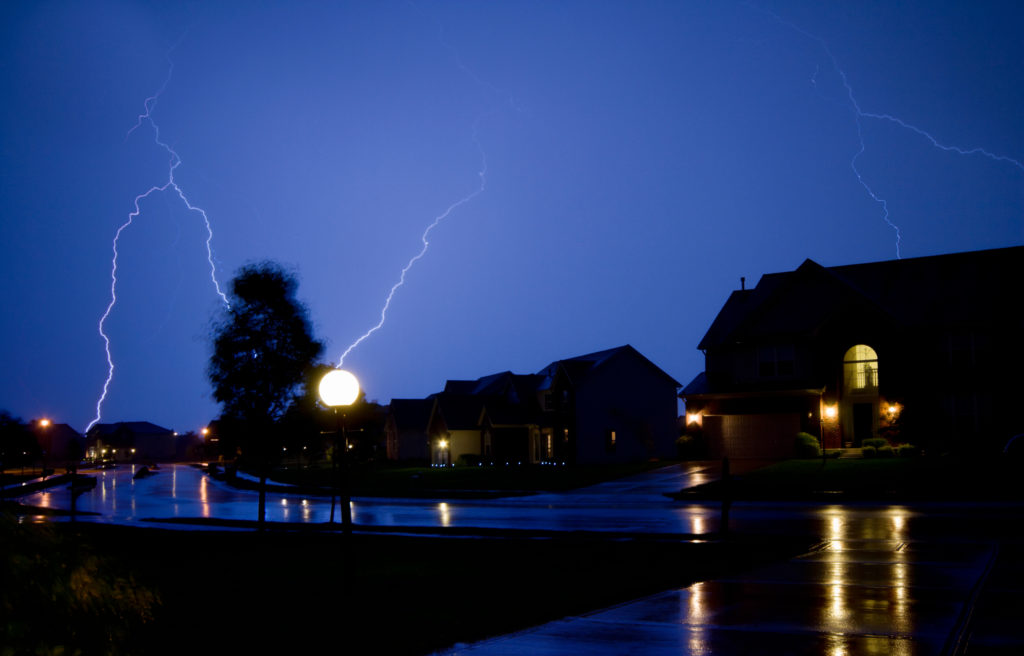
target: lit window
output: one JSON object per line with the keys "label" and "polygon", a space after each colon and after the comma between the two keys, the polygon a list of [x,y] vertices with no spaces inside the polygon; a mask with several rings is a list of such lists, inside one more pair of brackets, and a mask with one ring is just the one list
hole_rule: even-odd
{"label": "lit window", "polygon": [[849,391],[875,390],[878,386],[878,360],[876,352],[869,346],[859,343],[848,350],[844,358],[844,386]]}
{"label": "lit window", "polygon": [[614,451],[616,446],[617,438],[616,431],[610,430],[607,434],[607,451]]}

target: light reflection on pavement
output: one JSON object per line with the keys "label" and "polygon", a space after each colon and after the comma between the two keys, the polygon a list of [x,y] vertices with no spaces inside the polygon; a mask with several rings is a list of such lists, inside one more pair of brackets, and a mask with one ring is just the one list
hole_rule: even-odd
{"label": "light reflection on pavement", "polygon": [[[729,528],[739,534],[804,536],[821,542],[820,548],[797,558],[730,577],[702,582],[582,616],[566,618],[509,635],[451,649],[450,654],[621,654],[805,653],[851,656],[858,654],[946,654],[965,631],[964,618],[995,557],[995,528],[1024,518],[1020,504],[824,504],[820,503],[734,503]],[[537,531],[582,531],[710,536],[719,532],[721,516],[716,502],[680,503],[662,496],[714,475],[713,469],[677,466],[576,491],[487,500],[425,500],[356,498],[352,503],[355,527],[495,529]],[[133,467],[97,472],[97,487],[78,498],[78,510],[97,513],[89,520],[137,525],[147,519],[185,518],[256,519],[257,493],[230,487],[186,465],[166,466],[153,476],[135,481]],[[331,499],[267,493],[268,521],[310,524],[327,522]],[[20,497],[23,504],[67,509],[71,498],[65,487]]]}

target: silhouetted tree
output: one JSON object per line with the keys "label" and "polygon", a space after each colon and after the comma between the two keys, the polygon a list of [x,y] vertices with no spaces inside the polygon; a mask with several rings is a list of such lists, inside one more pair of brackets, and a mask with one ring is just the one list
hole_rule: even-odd
{"label": "silhouetted tree", "polygon": [[17,464],[23,466],[38,456],[40,451],[38,443],[35,436],[28,425],[19,418],[13,416],[5,410],[0,412],[0,476],[3,476],[3,469]]}
{"label": "silhouetted tree", "polygon": [[296,299],[297,280],[274,262],[263,262],[242,268],[231,283],[230,306],[215,324],[213,332],[213,351],[208,370],[215,398],[223,407],[222,417],[243,428],[240,444],[245,459],[256,464],[259,469],[260,483],[258,519],[262,527],[265,517],[265,484],[271,453],[278,456],[280,448],[275,439],[275,426],[292,403],[324,345],[313,337],[306,307]]}

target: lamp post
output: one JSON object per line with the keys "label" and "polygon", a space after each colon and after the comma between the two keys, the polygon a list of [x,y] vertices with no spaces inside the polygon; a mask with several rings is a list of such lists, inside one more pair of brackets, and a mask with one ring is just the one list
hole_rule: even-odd
{"label": "lamp post", "polygon": [[[336,369],[329,372],[321,379],[318,389],[320,397],[323,403],[334,410],[338,429],[336,434],[332,465],[336,473],[336,483],[338,479],[337,474],[339,456],[345,459],[342,469],[342,505],[341,510],[343,530],[346,535],[351,534],[351,502],[347,467],[348,461],[348,447],[344,421],[344,408],[350,406],[357,398],[360,390],[358,381],[354,375],[344,370]],[[330,524],[334,522],[335,501],[336,495],[332,493]],[[341,435],[340,445],[338,435]],[[340,407],[343,411],[339,414]]]}

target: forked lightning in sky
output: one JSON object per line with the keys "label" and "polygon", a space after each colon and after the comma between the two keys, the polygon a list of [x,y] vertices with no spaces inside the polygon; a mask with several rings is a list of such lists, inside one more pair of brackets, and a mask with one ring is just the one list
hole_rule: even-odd
{"label": "forked lightning in sky", "polygon": [[398,289],[404,285],[407,274],[417,261],[424,257],[430,247],[429,236],[430,232],[456,209],[469,202],[485,190],[487,165],[486,156],[478,137],[479,118],[473,128],[473,140],[479,150],[481,161],[481,167],[478,173],[479,185],[476,190],[448,206],[443,212],[435,217],[433,221],[424,231],[421,236],[422,246],[419,252],[408,261],[401,271],[399,279],[391,288],[385,299],[378,322],[346,348],[340,357],[337,366],[342,367],[345,359],[359,344],[383,327],[393,298]]}
{"label": "forked lightning in sky", "polygon": [[[1006,156],[993,153],[981,147],[966,148],[944,144],[927,131],[898,117],[889,114],[864,111],[855,97],[853,89],[844,70],[824,39],[807,31],[770,10],[747,3],[747,5],[768,15],[781,24],[816,42],[827,56],[841,81],[846,93],[857,130],[859,148],[850,161],[850,166],[859,182],[873,200],[881,206],[885,223],[895,231],[896,258],[901,258],[902,233],[900,228],[891,218],[887,202],[874,191],[857,167],[857,161],[866,149],[862,129],[862,119],[871,119],[893,123],[924,138],[936,149],[965,156],[981,155],[993,161],[1011,164],[1024,172],[1024,165],[1019,160]],[[817,68],[812,78],[812,84],[815,82],[818,72]]]}
{"label": "forked lightning in sky", "polygon": [[[450,205],[430,223],[421,235],[422,246],[419,252],[410,259],[400,273],[399,279],[390,289],[386,297],[377,323],[348,346],[340,356],[337,367],[341,368],[347,356],[366,339],[382,328],[386,321],[389,308],[396,293],[405,283],[407,274],[416,263],[426,255],[430,245],[429,236],[432,230],[455,210],[484,192],[486,184],[487,161],[485,152],[479,138],[479,127],[482,116],[473,123],[472,138],[480,154],[481,167],[478,172],[479,184],[476,190]],[[470,68],[464,63],[457,49],[445,40],[443,25],[438,23],[438,40],[441,45],[450,51],[458,68],[472,79],[474,83],[492,93],[506,95],[504,91],[483,80]],[[513,97],[509,96],[508,103],[517,111],[522,111]]]}
{"label": "forked lightning in sky", "polygon": [[206,246],[207,258],[210,269],[210,278],[217,294],[226,305],[230,306],[227,298],[218,282],[212,247],[213,233],[210,221],[205,211],[191,203],[174,177],[175,171],[182,161],[177,152],[169,145],[161,140],[159,127],[151,115],[158,100],[170,81],[174,68],[170,54],[175,49],[173,45],[167,54],[168,68],[167,75],[158,90],[144,101],[144,112],[138,116],[136,123],[126,134],[126,140],[140,127],[147,123],[152,129],[154,134],[154,142],[168,154],[168,179],[164,184],[153,186],[135,197],[132,210],[127,219],[116,231],[112,245],[113,255],[111,265],[111,284],[110,301],[99,321],[98,332],[103,340],[108,367],[108,373],[103,385],[102,392],[96,403],[96,416],[86,427],[86,431],[101,420],[103,403],[106,399],[115,371],[115,365],[111,350],[111,340],[105,329],[105,325],[117,302],[119,240],[121,235],[142,212],[140,203],[155,193],[171,190],[177,195],[188,210],[200,214],[207,230]]}

